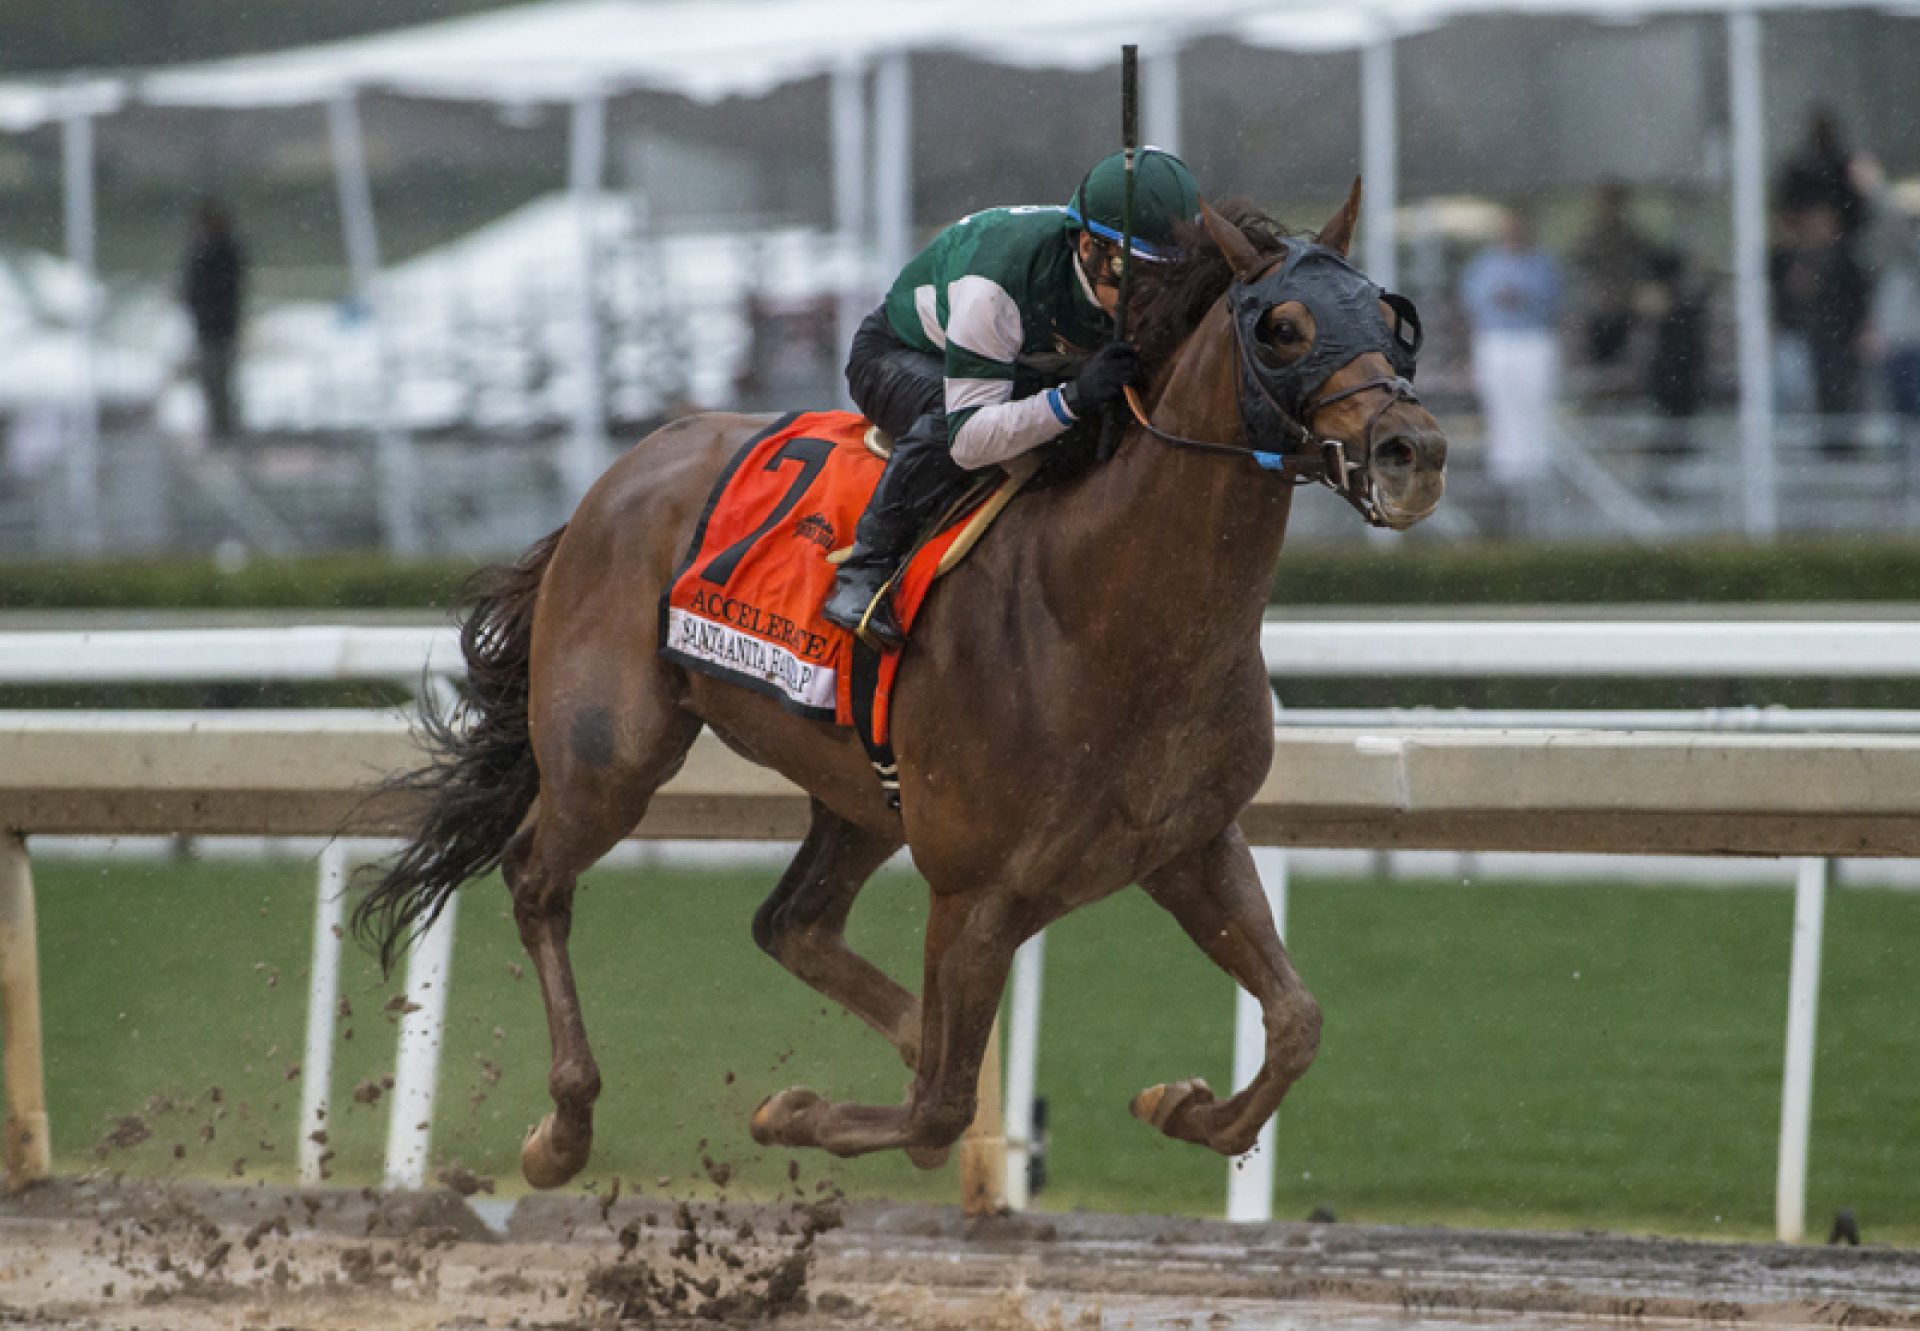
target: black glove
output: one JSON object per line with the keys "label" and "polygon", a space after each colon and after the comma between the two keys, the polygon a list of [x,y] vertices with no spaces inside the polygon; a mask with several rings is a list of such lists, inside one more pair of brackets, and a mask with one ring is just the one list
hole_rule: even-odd
{"label": "black glove", "polygon": [[1120,395],[1122,389],[1136,377],[1139,367],[1139,353],[1129,342],[1108,342],[1093,354],[1074,380],[1063,387],[1062,396],[1069,410],[1076,418],[1083,419],[1097,412]]}

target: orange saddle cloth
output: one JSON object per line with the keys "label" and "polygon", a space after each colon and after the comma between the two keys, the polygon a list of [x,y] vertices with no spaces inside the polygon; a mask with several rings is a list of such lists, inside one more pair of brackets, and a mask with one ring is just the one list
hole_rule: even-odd
{"label": "orange saddle cloth", "polygon": [[[901,652],[881,652],[875,677],[856,690],[853,634],[825,620],[819,613],[836,577],[828,553],[852,543],[854,528],[885,465],[864,443],[868,422],[850,412],[788,414],[743,446],[717,481],[696,530],[690,551],[662,600],[662,656],[692,670],[761,692],[800,714],[854,726],[857,708],[871,707],[872,739],[886,743],[888,703]],[[918,548],[894,586],[893,607],[902,627],[910,628],[937,573],[940,559],[965,526],[962,515]]]}

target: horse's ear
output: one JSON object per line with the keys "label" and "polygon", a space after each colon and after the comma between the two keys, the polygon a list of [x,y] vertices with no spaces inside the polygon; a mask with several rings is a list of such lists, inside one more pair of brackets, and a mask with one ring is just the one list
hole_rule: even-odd
{"label": "horse's ear", "polygon": [[1353,236],[1358,222],[1362,190],[1362,179],[1356,175],[1344,204],[1320,231],[1317,238],[1319,242],[1345,256],[1349,253]]}
{"label": "horse's ear", "polygon": [[1236,277],[1249,278],[1262,266],[1263,258],[1239,228],[1216,212],[1203,200],[1201,204],[1201,216],[1207,232],[1226,257]]}

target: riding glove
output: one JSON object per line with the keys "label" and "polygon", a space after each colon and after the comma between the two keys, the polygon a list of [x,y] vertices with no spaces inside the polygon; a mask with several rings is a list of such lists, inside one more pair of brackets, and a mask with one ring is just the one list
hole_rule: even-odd
{"label": "riding glove", "polygon": [[1089,413],[1096,412],[1120,395],[1122,389],[1136,377],[1139,367],[1138,350],[1129,343],[1114,341],[1101,346],[1086,363],[1076,378],[1062,388],[1061,393],[1068,409],[1075,417],[1084,419]]}

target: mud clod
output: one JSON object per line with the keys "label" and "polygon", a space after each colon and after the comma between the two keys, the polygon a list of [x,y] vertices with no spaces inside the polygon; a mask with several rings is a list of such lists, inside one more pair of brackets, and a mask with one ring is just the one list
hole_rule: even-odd
{"label": "mud clod", "polygon": [[455,1164],[439,1172],[436,1177],[439,1182],[463,1197],[470,1197],[480,1193],[494,1194],[497,1182],[492,1178],[478,1175],[463,1166]]}
{"label": "mud clod", "polygon": [[135,1147],[149,1139],[154,1134],[145,1119],[139,1115],[126,1115],[115,1120],[114,1125],[104,1137],[99,1153],[103,1158],[109,1148],[126,1150]]}

